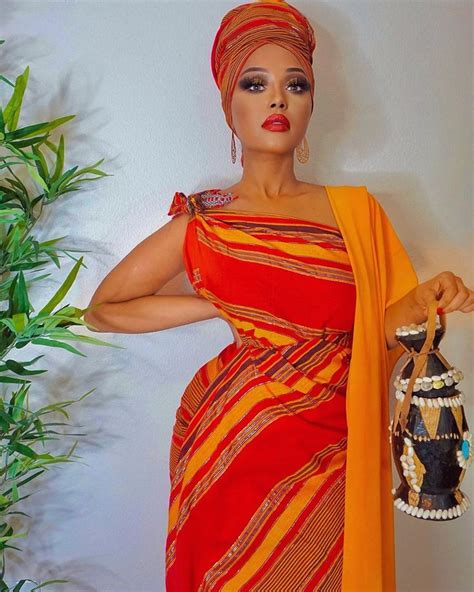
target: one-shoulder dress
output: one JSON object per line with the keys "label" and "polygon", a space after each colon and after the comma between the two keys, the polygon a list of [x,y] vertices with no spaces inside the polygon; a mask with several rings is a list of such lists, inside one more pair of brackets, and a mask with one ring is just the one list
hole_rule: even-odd
{"label": "one-shoulder dress", "polygon": [[197,370],[182,395],[173,430],[169,463],[170,489],[166,557],[166,588],[168,592],[246,591],[265,592],[341,591],[343,557],[345,477],[347,430],[345,393],[351,356],[356,290],[348,254],[340,229],[330,225],[289,216],[241,211],[223,207],[238,196],[214,188],[188,195],[176,191],[168,213],[172,217],[184,212],[192,214],[187,224],[183,252],[186,273],[197,295],[209,300],[236,329],[242,343],[233,342]]}

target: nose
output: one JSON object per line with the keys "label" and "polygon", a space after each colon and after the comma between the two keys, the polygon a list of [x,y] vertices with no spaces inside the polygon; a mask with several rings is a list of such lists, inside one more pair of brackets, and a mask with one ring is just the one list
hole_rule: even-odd
{"label": "nose", "polygon": [[282,90],[279,86],[280,85],[275,85],[274,89],[274,96],[272,101],[269,106],[273,109],[274,108],[286,108],[286,103]]}
{"label": "nose", "polygon": [[275,101],[270,104],[271,108],[277,107],[282,108],[283,108],[286,106],[284,101],[282,100],[278,100],[280,101]]}

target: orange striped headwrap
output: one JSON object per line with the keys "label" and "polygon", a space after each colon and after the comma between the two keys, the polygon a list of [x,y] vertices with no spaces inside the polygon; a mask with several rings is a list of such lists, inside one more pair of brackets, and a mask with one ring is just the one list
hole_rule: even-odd
{"label": "orange striped headwrap", "polygon": [[242,4],[230,10],[223,18],[214,40],[211,55],[211,66],[214,79],[221,92],[221,102],[228,125],[235,132],[233,125],[230,105],[238,77],[242,67],[249,55],[259,47],[267,43],[274,43],[288,49],[298,58],[307,77],[311,88],[312,110],[314,93],[313,54],[316,44],[313,28],[305,16],[284,0],[258,0],[260,1]]}

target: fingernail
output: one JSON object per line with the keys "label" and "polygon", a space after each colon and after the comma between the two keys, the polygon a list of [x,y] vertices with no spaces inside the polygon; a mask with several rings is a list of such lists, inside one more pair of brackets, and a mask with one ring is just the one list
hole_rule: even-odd
{"label": "fingernail", "polygon": [[444,312],[443,308],[439,307],[437,309],[437,314],[444,314]]}

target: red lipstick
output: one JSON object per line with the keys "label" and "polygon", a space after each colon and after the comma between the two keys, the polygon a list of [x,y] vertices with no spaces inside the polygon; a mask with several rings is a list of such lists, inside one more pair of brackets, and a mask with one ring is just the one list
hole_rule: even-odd
{"label": "red lipstick", "polygon": [[280,114],[272,114],[266,119],[262,125],[263,128],[272,131],[286,131],[290,128],[290,124],[288,119],[284,115]]}

